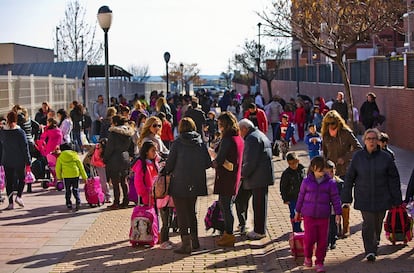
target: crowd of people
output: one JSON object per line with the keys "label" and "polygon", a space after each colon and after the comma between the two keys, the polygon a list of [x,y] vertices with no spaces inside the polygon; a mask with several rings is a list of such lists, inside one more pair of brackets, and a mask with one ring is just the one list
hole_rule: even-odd
{"label": "crowd of people", "polygon": [[[79,176],[85,181],[93,168],[97,172],[109,209],[127,208],[130,202],[129,193],[133,186],[139,196],[138,203],[159,208],[161,223],[160,249],[170,249],[174,247],[169,240],[169,227],[175,210],[182,244],[173,251],[183,254],[189,254],[199,248],[196,207],[197,197],[207,195],[206,170],[211,167],[215,170],[214,193],[218,195],[218,202],[224,221],[224,230],[217,240],[217,246],[230,247],[235,245],[233,204],[236,208],[239,231],[253,241],[266,237],[267,200],[268,188],[275,183],[272,159],[275,143],[282,141],[289,146],[303,140],[308,146],[311,163],[306,172],[295,153],[283,154],[289,166],[283,173],[280,182],[280,191],[284,203],[288,205],[293,231],[300,232],[302,218],[305,230],[305,266],[312,266],[313,245],[317,243],[315,264],[317,272],[324,272],[323,264],[327,248],[334,249],[338,237],[345,238],[350,235],[349,220],[350,205],[355,199],[354,208],[361,211],[363,219],[362,232],[367,260],[374,261],[377,254],[378,240],[386,210],[402,203],[399,175],[394,162],[394,155],[387,145],[390,137],[374,128],[384,120],[375,102],[375,94],[369,93],[360,110],[353,109],[354,120],[349,120],[347,104],[341,91],[335,100],[328,104],[321,96],[313,100],[302,96],[288,102],[275,95],[266,105],[260,93],[242,96],[234,91],[226,91],[220,100],[212,98],[206,90],[202,90],[195,96],[166,96],[156,91],[152,92],[148,102],[144,98],[136,96],[129,102],[123,97],[111,98],[111,104],[108,108],[100,94],[90,113],[77,101],[72,101],[69,111],[62,109],[54,110],[44,101],[33,121],[25,109],[17,104],[7,115],[0,130],[1,164],[4,168],[9,211],[14,209],[13,194],[17,190],[15,203],[22,208],[25,174],[31,171],[32,162],[45,159],[51,153],[57,156],[56,177],[64,180],[67,209],[72,209],[71,192],[75,199],[75,208],[80,209]],[[152,185],[161,172],[171,177],[168,195],[161,199],[153,200]],[[246,221],[249,201],[252,196],[254,229],[247,233]],[[360,119],[365,129],[362,146],[354,133],[355,124]],[[88,152],[82,165],[78,154]],[[337,224],[341,225],[341,234],[335,233]],[[31,184],[27,184],[27,191],[31,192]],[[134,183],[127,184],[131,176]],[[271,139],[266,135],[271,129]],[[414,191],[411,184],[409,195]],[[113,186],[112,194],[108,182]]]}

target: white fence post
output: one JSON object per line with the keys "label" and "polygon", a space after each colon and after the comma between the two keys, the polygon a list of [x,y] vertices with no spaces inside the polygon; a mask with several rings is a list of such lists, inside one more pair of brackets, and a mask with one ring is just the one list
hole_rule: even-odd
{"label": "white fence post", "polygon": [[51,74],[49,74],[48,77],[48,88],[49,86],[48,90],[49,104],[52,105],[53,105],[53,100],[54,102],[53,95],[53,79]]}
{"label": "white fence post", "polygon": [[12,71],[8,71],[8,105],[12,107],[15,104],[11,104],[14,102],[13,99],[13,93],[12,76]]}

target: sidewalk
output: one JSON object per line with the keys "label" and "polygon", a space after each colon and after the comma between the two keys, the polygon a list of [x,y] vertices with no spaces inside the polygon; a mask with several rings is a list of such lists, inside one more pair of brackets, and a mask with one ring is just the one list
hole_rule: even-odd
{"label": "sidewalk", "polygon": [[[234,248],[221,248],[215,245],[213,236],[204,230],[204,216],[208,206],[218,197],[211,195],[198,199],[197,206],[201,249],[190,256],[179,255],[167,250],[161,250],[156,246],[152,248],[132,248],[128,242],[129,224],[132,208],[112,211],[101,208],[90,208],[85,204],[79,212],[69,212],[64,205],[64,193],[53,190],[43,190],[37,183],[32,194],[24,194],[25,208],[0,212],[0,273],[25,272],[146,272],[314,272],[314,270],[304,269],[301,260],[295,261],[289,251],[288,238],[291,230],[288,207],[282,203],[279,192],[279,180],[282,172],[287,166],[286,162],[274,157],[276,179],[275,185],[269,188],[267,237],[259,241],[250,241],[236,233],[237,242]],[[326,259],[326,272],[414,272],[413,262],[414,258],[414,242],[410,242],[405,247],[400,244],[393,246],[382,236],[378,260],[374,263],[368,263],[364,259],[361,231],[361,219],[359,211],[351,210],[351,237],[337,241],[337,249],[328,251]],[[402,184],[407,184],[413,167],[414,153],[392,147],[396,154]],[[299,154],[302,164],[308,166],[309,162],[303,142],[291,148]],[[209,190],[212,190],[214,173],[209,169],[208,176]],[[178,234],[170,233],[172,241],[177,244],[180,240]],[[7,204],[0,204],[0,209],[6,208]],[[248,220],[252,221],[252,210]],[[238,224],[236,216],[235,227]]]}

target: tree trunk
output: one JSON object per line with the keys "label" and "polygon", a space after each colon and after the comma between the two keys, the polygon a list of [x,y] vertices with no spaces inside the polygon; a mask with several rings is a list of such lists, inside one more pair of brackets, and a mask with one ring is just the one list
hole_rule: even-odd
{"label": "tree trunk", "polygon": [[272,89],[271,86],[272,80],[267,79],[266,81],[269,98],[269,102],[267,103],[270,103],[271,102],[273,97],[272,93]]}
{"label": "tree trunk", "polygon": [[351,128],[355,133],[357,128],[353,128],[354,126],[354,121],[353,123],[354,118],[353,113],[353,98],[351,89],[349,76],[344,62],[343,62],[342,58],[338,58],[337,57],[336,62],[340,71],[344,84],[345,93],[345,97],[348,105],[348,111],[349,121],[347,121],[348,125],[350,125]]}

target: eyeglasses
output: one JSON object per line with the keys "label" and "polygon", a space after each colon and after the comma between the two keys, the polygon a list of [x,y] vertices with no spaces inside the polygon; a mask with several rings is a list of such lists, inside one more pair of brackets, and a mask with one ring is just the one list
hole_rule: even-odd
{"label": "eyeglasses", "polygon": [[376,141],[379,139],[376,137],[368,137],[366,138],[365,139],[365,140],[370,141]]}
{"label": "eyeglasses", "polygon": [[160,128],[163,126],[160,124],[152,124],[153,129],[154,128],[158,128],[156,127]]}

